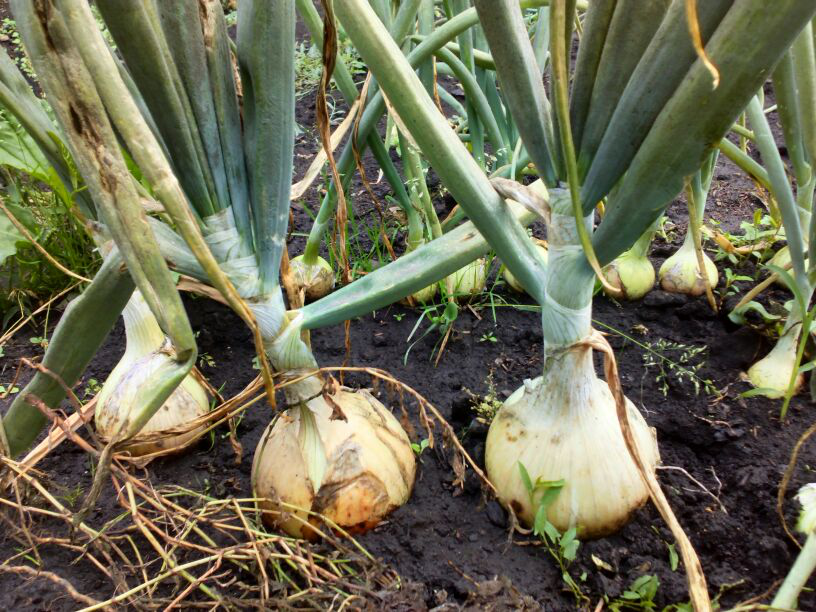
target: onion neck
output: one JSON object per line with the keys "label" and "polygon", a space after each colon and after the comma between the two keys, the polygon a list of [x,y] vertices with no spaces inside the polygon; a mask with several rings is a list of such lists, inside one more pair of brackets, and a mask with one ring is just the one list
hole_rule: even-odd
{"label": "onion neck", "polygon": [[[591,330],[591,302],[594,289],[595,275],[587,261],[581,246],[574,217],[566,212],[570,209],[569,194],[553,199],[551,219],[548,228],[548,238],[549,248],[545,302],[542,306],[542,328],[546,354],[550,350],[572,345],[587,336]],[[583,221],[591,232],[593,215],[589,214]]]}
{"label": "onion neck", "polygon": [[126,349],[122,361],[132,361],[143,357],[160,349],[164,343],[166,339],[164,334],[142,295],[137,288],[124,308],[122,315],[124,322],[126,338]]}
{"label": "onion neck", "polygon": [[[592,349],[583,346],[564,350],[548,356],[545,362],[541,383],[536,387],[537,399],[529,405],[537,407],[535,411],[538,416],[549,419],[554,417],[569,419],[570,415],[593,405],[592,397],[596,392],[597,376],[595,372],[592,356]],[[537,409],[541,406],[547,406],[546,414]]]}
{"label": "onion neck", "polygon": [[327,468],[327,459],[325,447],[321,438],[313,411],[303,402],[299,403],[299,423],[298,440],[312,486],[313,491],[317,492],[322,485]]}

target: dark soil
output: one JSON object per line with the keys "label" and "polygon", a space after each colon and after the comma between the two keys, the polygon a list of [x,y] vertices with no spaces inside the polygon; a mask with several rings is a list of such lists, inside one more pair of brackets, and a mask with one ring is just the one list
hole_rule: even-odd
{"label": "dark soil", "polygon": [[[785,535],[775,512],[777,487],[795,441],[813,421],[806,396],[796,397],[784,424],[778,418],[781,402],[739,396],[748,388],[739,375],[771,346],[758,332],[731,324],[725,315],[714,315],[703,298],[690,299],[655,290],[640,302],[620,305],[601,296],[595,300],[594,315],[616,351],[624,390],[657,432],[664,467],[658,474],[673,508],[701,558],[711,592],[725,608],[765,593],[786,574],[798,550]],[[387,609],[457,608],[496,609],[593,607],[603,596],[614,600],[638,577],[651,573],[659,579],[657,606],[688,601],[683,566],[672,572],[669,547],[674,540],[652,505],[644,507],[620,533],[602,540],[582,543],[570,570],[588,599],[580,603],[566,587],[554,559],[535,540],[516,537],[509,543],[505,513],[496,502],[487,500],[470,469],[463,488],[455,487],[453,470],[441,452],[430,449],[423,452],[411,501],[359,541],[403,578],[401,595],[382,594],[369,605]],[[430,400],[453,426],[476,461],[482,464],[486,428],[475,420],[471,397],[488,395],[491,385],[503,400],[526,379],[540,374],[542,352],[539,313],[505,305],[462,310],[438,366],[433,365],[436,332],[415,346],[406,360],[407,340],[421,312],[396,305],[351,322],[351,365],[383,368]],[[237,431],[246,454],[238,467],[228,441],[218,434],[213,449],[205,440],[182,456],[155,461],[147,469],[153,484],[174,483],[221,497],[249,495],[251,454],[272,414],[258,404],[247,412]],[[250,333],[228,309],[203,299],[186,300],[201,352],[216,362],[202,371],[226,397],[243,389],[256,375]],[[733,232],[761,204],[751,185],[731,164],[720,162],[707,213]],[[9,610],[74,609],[77,604],[49,581],[0,573],[0,608]],[[700,379],[710,379],[721,394],[696,393],[692,384],[678,380],[677,370],[644,367],[645,348],[660,339],[707,350],[693,361]],[[40,547],[44,568],[59,573],[83,593],[101,600],[112,596],[112,586],[92,565],[58,547]],[[87,455],[67,442],[38,465],[55,487],[87,489],[92,479]],[[102,382],[122,354],[124,333],[118,325],[77,386],[81,396],[91,378]],[[296,145],[297,174],[303,174],[317,146],[311,95],[298,108],[297,122],[306,130]],[[342,327],[314,331],[311,342],[320,365],[338,365],[345,359]],[[22,331],[4,350],[2,382],[10,381],[19,359],[42,351],[27,340],[42,329]],[[806,444],[787,495],[786,514],[791,523],[797,510],[791,494],[812,478],[809,466],[816,465],[816,450]],[[357,218],[365,224],[379,223],[374,207],[357,181],[351,191]],[[88,520],[97,525],[122,512],[111,491],[104,493]],[[311,223],[306,210],[295,205],[291,253],[299,253]],[[656,266],[678,246],[680,230],[670,244],[657,240],[651,255]],[[679,229],[685,227],[685,205],[678,199],[668,213]],[[17,553],[19,543],[0,534],[3,560]],[[762,298],[767,305],[780,304],[789,298],[779,289]],[[532,303],[495,287],[496,295],[511,302]],[[814,609],[816,598],[810,593],[801,600],[802,609]],[[304,204],[315,210],[319,200],[313,188]],[[346,377],[346,385],[369,385],[368,378]],[[366,156],[368,177],[377,177],[376,164]],[[684,469],[708,489],[707,493],[675,467]],[[362,248],[371,244],[363,230],[357,237]],[[739,273],[756,274],[752,265],[746,263]],[[382,198],[388,189],[380,182],[374,188]],[[440,213],[448,210],[452,202],[439,200]],[[678,352],[665,354],[677,362]]]}

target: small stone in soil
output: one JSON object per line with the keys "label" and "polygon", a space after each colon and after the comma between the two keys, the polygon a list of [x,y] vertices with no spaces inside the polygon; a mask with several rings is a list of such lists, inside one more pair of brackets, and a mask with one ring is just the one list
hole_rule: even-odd
{"label": "small stone in soil", "polygon": [[500,504],[496,500],[492,500],[487,503],[485,510],[489,521],[494,525],[498,527],[505,528],[507,522],[504,510]]}

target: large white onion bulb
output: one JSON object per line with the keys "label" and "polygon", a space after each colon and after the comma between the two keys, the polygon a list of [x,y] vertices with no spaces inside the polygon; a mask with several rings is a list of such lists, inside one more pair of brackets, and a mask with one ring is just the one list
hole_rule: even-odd
{"label": "large white onion bulb", "polygon": [[[125,424],[135,418],[136,399],[146,386],[151,385],[151,375],[170,361],[171,357],[161,349],[167,340],[140,293],[136,290],[123,311],[126,334],[126,349],[122,358],[110,374],[98,396],[95,411],[95,423],[97,431],[103,440],[110,440]],[[184,429],[190,423],[207,413],[209,409],[208,396],[202,384],[190,373],[139,432],[126,443],[125,447],[132,455],[140,456],[168,449],[180,450],[201,435],[205,425],[201,425],[190,431],[159,438],[155,434]]]}
{"label": "large white onion bulb", "polygon": [[[533,482],[565,480],[565,485],[548,510],[547,519],[561,532],[575,526],[581,539],[600,537],[618,530],[648,498],[648,491],[624,441],[617,418],[615,402],[607,384],[595,376],[590,349],[576,348],[550,360],[543,376],[526,383],[507,399],[491,424],[486,443],[486,466],[490,480],[496,486],[500,499],[512,508],[525,524],[532,525],[539,501],[532,502],[520,474],[519,463],[523,465]],[[645,464],[653,470],[659,458],[655,435],[633,404],[627,400],[630,424]]]}
{"label": "large white onion bulb", "polygon": [[397,420],[379,401],[366,391],[353,391],[343,388],[331,396],[348,420],[332,419],[333,409],[322,395],[286,411],[267,428],[256,451],[252,471],[253,488],[256,496],[264,499],[259,503],[265,523],[281,528],[294,537],[312,538],[315,534],[310,524],[319,524],[319,519],[310,513],[319,513],[345,529],[359,532],[375,525],[387,514],[407,501],[412,489],[416,468],[415,457],[407,435]]}

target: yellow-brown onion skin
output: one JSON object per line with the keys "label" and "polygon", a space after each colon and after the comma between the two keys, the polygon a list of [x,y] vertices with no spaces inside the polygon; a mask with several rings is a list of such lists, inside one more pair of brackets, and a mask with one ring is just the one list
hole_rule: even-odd
{"label": "yellow-brown onion skin", "polygon": [[640,257],[628,253],[623,256],[619,257],[603,269],[604,276],[611,286],[618,290],[623,299],[630,300],[640,300],[654,288],[656,274],[653,266],[647,257]]}
{"label": "yellow-brown onion skin", "polygon": [[303,290],[307,302],[315,301],[331,293],[335,285],[335,276],[331,266],[325,259],[318,257],[315,265],[306,265],[302,255],[291,259],[290,268],[296,287]]}
{"label": "yellow-brown onion skin", "polygon": [[[686,241],[677,252],[667,259],[661,266],[658,273],[661,287],[665,292],[686,294],[692,296],[699,296],[705,293],[705,283],[699,270],[697,256],[693,245],[690,241]],[[712,288],[716,287],[719,281],[719,275],[716,264],[703,252],[703,260],[709,282]]]}
{"label": "yellow-brown onion skin", "polygon": [[[123,449],[135,456],[142,456],[170,449],[180,451],[202,435],[205,425],[201,425],[189,431],[165,437],[158,437],[153,435],[178,429],[182,430],[189,424],[207,413],[209,409],[208,396],[203,386],[192,375],[188,375],[138,433],[124,444]],[[162,365],[162,360],[169,360],[170,356],[158,351],[132,361],[121,360],[110,375],[98,397],[95,409],[95,425],[101,439],[108,440],[118,431],[122,422],[128,418],[134,401],[145,385],[149,385],[151,374]]]}
{"label": "yellow-brown onion skin", "polygon": [[[416,460],[407,435],[395,417],[369,392],[341,389],[331,398],[339,405],[347,420],[331,420],[332,408],[321,395],[307,402],[314,415],[320,437],[326,450],[327,468],[322,482],[316,492],[309,478],[307,466],[299,441],[300,408],[290,408],[267,428],[256,451],[252,472],[254,495],[265,500],[258,504],[263,511],[263,521],[295,537],[313,538],[315,533],[308,523],[316,524],[320,521],[309,512],[318,513],[350,532],[365,531],[378,523],[389,513],[406,502],[412,490],[416,469]],[[280,500],[290,506],[282,508]]]}
{"label": "yellow-brown onion skin", "polygon": [[[548,511],[548,519],[560,532],[576,526],[579,539],[600,538],[619,530],[648,498],[648,491],[626,447],[618,422],[614,400],[607,384],[595,376],[589,350],[582,354],[568,353],[550,372],[546,385],[542,383],[543,377],[528,381],[507,400],[492,422],[486,442],[486,465],[489,478],[497,489],[501,500],[512,508],[523,523],[531,527],[537,509],[531,501],[520,474],[519,463],[523,464],[533,482],[565,480],[565,484]],[[633,404],[627,400],[630,424],[646,464],[653,470],[659,459],[655,435]]]}

